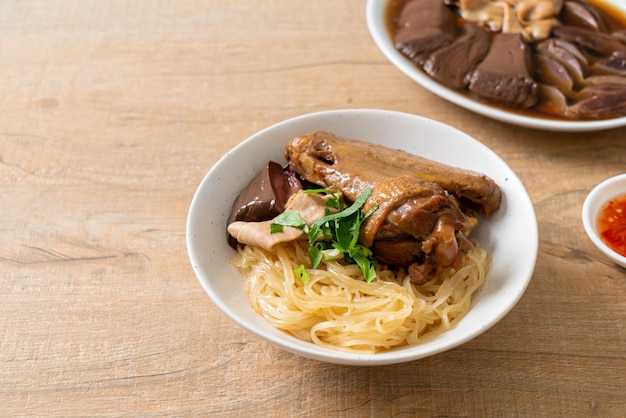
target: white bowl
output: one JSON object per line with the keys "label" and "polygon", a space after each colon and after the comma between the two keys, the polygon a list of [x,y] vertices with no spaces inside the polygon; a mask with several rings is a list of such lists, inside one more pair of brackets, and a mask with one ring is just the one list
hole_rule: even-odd
{"label": "white bowl", "polygon": [[582,220],[585,231],[595,246],[604,254],[614,262],[622,267],[626,268],[626,257],[619,254],[614,251],[603,242],[599,235],[597,225],[599,215],[604,206],[612,199],[626,194],[626,174],[621,174],[608,179],[596,186],[589,194],[584,202],[582,210]]}
{"label": "white bowl", "polygon": [[[187,220],[187,246],[192,267],[201,284],[214,303],[235,322],[252,333],[292,353],[326,362],[349,365],[379,365],[406,362],[438,353],[465,343],[488,329],[506,315],[523,294],[533,273],[538,249],[537,224],[533,207],[525,188],[515,174],[496,154],[479,142],[460,131],[438,122],[413,115],[385,110],[356,110],[352,109],[312,113],[284,121],[254,134],[223,156],[209,171],[200,184],[192,200]],[[341,136],[368,141],[396,148],[449,164],[485,173],[496,181],[502,189],[503,198],[501,208],[490,218],[482,221],[475,236],[494,258],[484,285],[476,296],[471,310],[453,329],[421,345],[399,348],[385,352],[368,355],[346,353],[323,348],[305,342],[274,328],[263,318],[252,310],[242,290],[243,279],[230,262],[236,252],[226,242],[226,223],[233,203],[239,193],[270,159],[284,163],[284,147],[291,138],[318,130],[329,131]]]}
{"label": "white bowl", "polygon": [[[473,100],[454,90],[441,85],[415,66],[415,64],[395,49],[394,45],[385,21],[385,10],[390,0],[368,0],[366,7],[366,19],[370,33],[376,44],[389,61],[406,75],[431,92],[466,109],[493,119],[524,127],[553,131],[574,132],[595,131],[626,126],[626,117],[593,121],[577,121],[557,120],[527,116],[508,111]],[[605,2],[626,13],[626,0],[604,0]]]}

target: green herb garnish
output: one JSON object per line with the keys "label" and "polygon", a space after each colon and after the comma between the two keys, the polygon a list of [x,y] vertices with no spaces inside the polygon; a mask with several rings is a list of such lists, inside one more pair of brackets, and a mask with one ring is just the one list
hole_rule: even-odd
{"label": "green herb garnish", "polygon": [[305,284],[310,280],[310,276],[308,272],[306,270],[304,266],[305,265],[301,265],[295,268],[294,269],[294,273],[299,280],[303,283]]}
{"label": "green herb garnish", "polygon": [[[312,268],[317,268],[323,259],[337,259],[342,257],[346,262],[357,264],[363,273],[366,282],[370,282],[376,278],[375,266],[376,262],[370,249],[358,243],[359,231],[364,220],[376,210],[377,206],[372,208],[368,213],[363,213],[362,207],[371,194],[371,188],[365,189],[350,207],[345,207],[336,188],[307,190],[306,193],[325,193],[333,195],[327,201],[327,206],[339,211],[331,214],[329,209],[327,215],[321,218],[308,227],[298,212],[289,211],[283,212],[275,218],[271,226],[272,233],[282,231],[282,226],[290,226],[302,229],[308,235],[309,247],[308,254]],[[309,280],[309,276],[302,265],[293,271],[304,284]]]}

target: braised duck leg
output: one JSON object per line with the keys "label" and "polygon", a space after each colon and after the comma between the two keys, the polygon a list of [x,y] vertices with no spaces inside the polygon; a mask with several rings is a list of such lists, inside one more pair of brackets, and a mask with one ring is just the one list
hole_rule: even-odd
{"label": "braised duck leg", "polygon": [[286,147],[286,158],[293,169],[305,180],[326,187],[335,186],[340,188],[346,199],[353,201],[367,187],[372,187],[372,193],[365,206],[365,212],[377,204],[378,210],[364,222],[360,237],[361,243],[372,248],[376,257],[382,261],[399,266],[408,266],[412,281],[419,284],[439,268],[462,263],[462,256],[472,245],[466,236],[477,226],[477,219],[469,213],[463,213],[456,196],[489,215],[500,206],[500,191],[495,182],[484,175],[452,167],[404,152],[360,141],[342,138],[327,132],[316,132],[292,139]]}

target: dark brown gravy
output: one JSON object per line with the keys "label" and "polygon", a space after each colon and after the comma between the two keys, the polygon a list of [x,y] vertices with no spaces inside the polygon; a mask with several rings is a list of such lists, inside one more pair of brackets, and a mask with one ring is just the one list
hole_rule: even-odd
{"label": "dark brown gravy", "polygon": [[[620,30],[626,30],[626,13],[618,7],[599,0],[582,0],[586,3],[596,9],[606,25],[608,33]],[[466,89],[454,91],[470,99],[495,108],[520,115],[559,121],[572,121],[572,119],[546,114],[534,108],[522,109],[507,107],[484,101]],[[393,39],[398,25],[398,17],[404,6],[409,0],[389,0],[385,12],[385,22],[387,31],[391,39]],[[466,22],[459,16],[456,23],[459,27]],[[593,63],[594,57],[588,57],[590,64]],[[418,65],[414,66],[428,76]],[[576,120],[586,120],[581,118]],[[534,44],[530,44],[532,48]],[[624,47],[626,50],[626,43]]]}

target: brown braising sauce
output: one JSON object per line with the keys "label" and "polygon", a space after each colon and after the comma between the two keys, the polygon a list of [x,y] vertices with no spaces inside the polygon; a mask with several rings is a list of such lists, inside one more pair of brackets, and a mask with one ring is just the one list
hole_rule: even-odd
{"label": "brown braising sauce", "polygon": [[[626,13],[618,7],[599,0],[581,0],[595,9],[605,24],[607,29],[605,33],[611,33],[615,31],[626,31]],[[456,90],[456,92],[485,105],[492,106],[499,109],[525,116],[537,117],[549,120],[572,120],[572,118],[561,117],[547,114],[533,107],[526,109],[512,108],[490,102],[486,102],[465,88],[464,90]],[[406,3],[411,0],[389,0],[385,12],[385,22],[387,31],[392,41],[397,30],[399,16]],[[595,57],[590,54],[586,55],[590,66],[596,61],[603,57]],[[456,20],[456,27],[461,28],[466,22],[462,17],[458,16]],[[416,68],[427,76],[429,75],[425,72],[416,64]],[[534,43],[528,43],[533,51],[536,46]],[[595,118],[593,119],[610,119],[611,117]],[[616,117],[621,117],[626,116],[626,111],[625,113]],[[593,71],[589,69],[589,74],[593,76]],[[490,32],[491,37],[498,35]],[[622,76],[625,79],[624,84],[626,84],[626,76]],[[578,119],[589,119],[582,117]],[[626,50],[626,43],[623,48]],[[438,0],[443,2],[446,0]]]}

